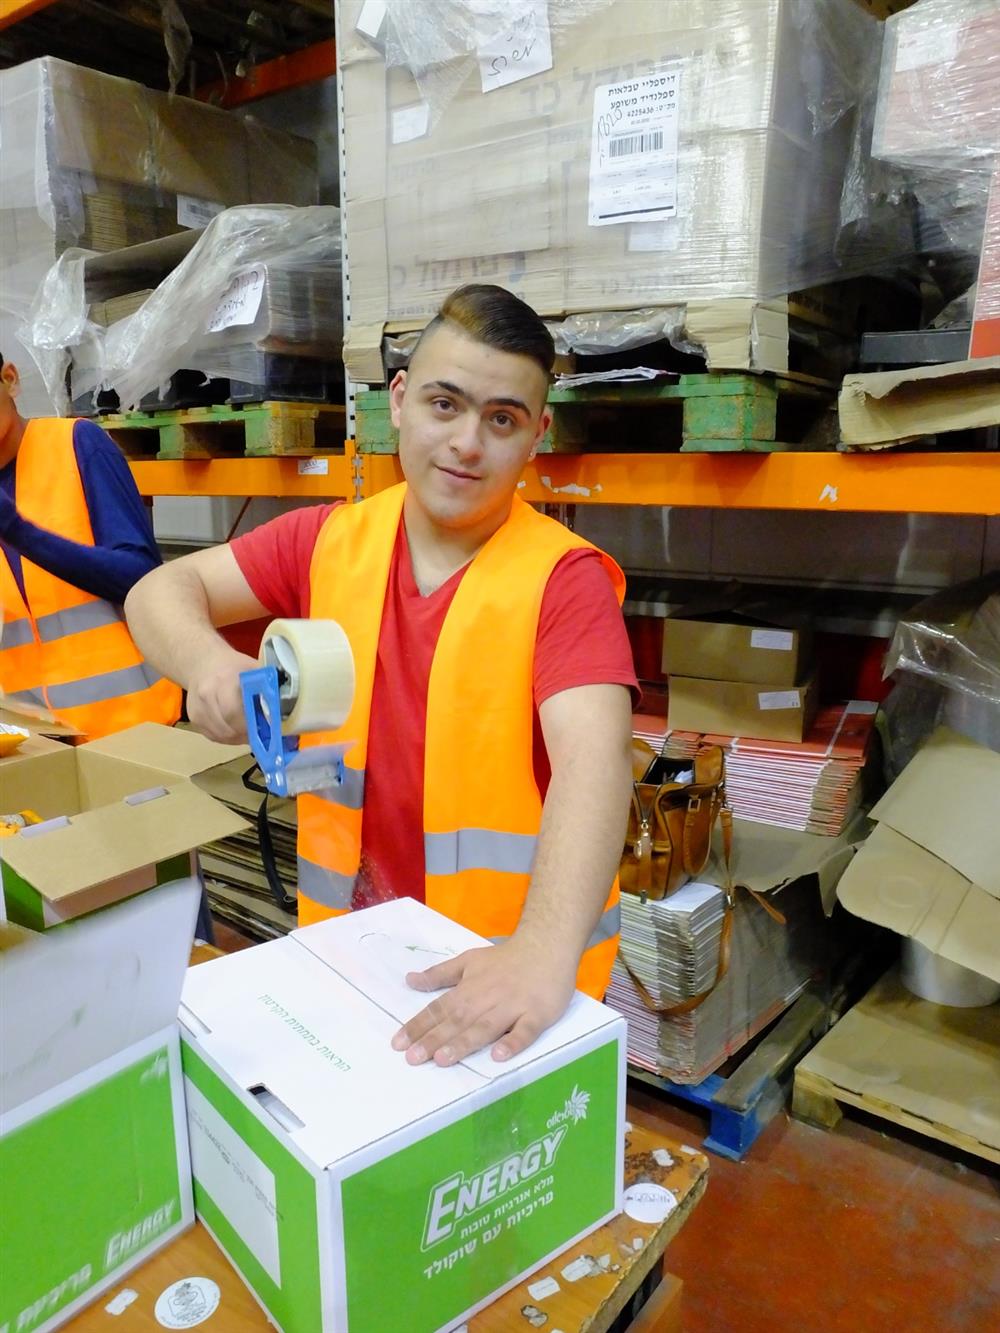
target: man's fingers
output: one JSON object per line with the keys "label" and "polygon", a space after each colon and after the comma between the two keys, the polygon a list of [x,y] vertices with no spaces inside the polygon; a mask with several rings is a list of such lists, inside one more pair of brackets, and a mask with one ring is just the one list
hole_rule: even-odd
{"label": "man's fingers", "polygon": [[434,991],[456,986],[463,977],[465,965],[463,956],[448,959],[421,972],[411,972],[406,975],[406,983],[413,989],[423,991]]}
{"label": "man's fingers", "polygon": [[[494,1061],[503,1062],[520,1053],[533,1043],[545,1028],[546,1024],[535,1017],[523,1014],[494,1047],[491,1054]],[[492,1040],[492,1037],[487,1037],[485,1041]]]}

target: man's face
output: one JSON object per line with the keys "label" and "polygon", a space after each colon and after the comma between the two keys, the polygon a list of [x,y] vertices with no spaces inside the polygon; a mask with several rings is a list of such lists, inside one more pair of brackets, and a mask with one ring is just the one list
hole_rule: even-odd
{"label": "man's face", "polygon": [[407,372],[398,372],[390,387],[391,419],[399,431],[399,457],[411,494],[436,527],[454,530],[484,528],[504,522],[524,466],[534,455],[552,417],[545,407],[549,383],[542,369],[530,358],[494,350],[445,325],[424,338]]}

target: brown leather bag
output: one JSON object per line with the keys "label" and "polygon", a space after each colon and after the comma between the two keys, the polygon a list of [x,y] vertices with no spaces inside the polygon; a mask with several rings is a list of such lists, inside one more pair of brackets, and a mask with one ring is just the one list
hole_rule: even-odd
{"label": "brown leather bag", "polygon": [[[671,759],[659,755],[644,741],[633,741],[633,793],[625,844],[619,875],[622,891],[658,900],[668,896],[702,871],[710,858],[713,828],[725,805],[725,756],[720,746],[705,746],[693,758]],[[692,781],[677,782],[679,774],[693,769]]]}

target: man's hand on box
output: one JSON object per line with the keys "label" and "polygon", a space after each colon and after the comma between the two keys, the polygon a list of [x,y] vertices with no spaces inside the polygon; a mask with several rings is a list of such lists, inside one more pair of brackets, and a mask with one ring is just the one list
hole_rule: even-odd
{"label": "man's hand on box", "polygon": [[190,682],[187,699],[187,709],[189,720],[195,728],[211,739],[222,743],[235,744],[246,743],[247,733],[239,676],[242,671],[259,667],[257,660],[234,650],[227,649],[226,653],[208,662],[204,671]]}
{"label": "man's hand on box", "polygon": [[405,1051],[408,1063],[419,1064],[432,1060],[440,1066],[449,1066],[493,1043],[492,1058],[502,1062],[526,1049],[547,1028],[563,1015],[574,993],[577,963],[517,935],[495,946],[474,949],[422,972],[407,974],[407,983],[416,990],[444,991],[395,1035],[392,1044],[397,1051]]}

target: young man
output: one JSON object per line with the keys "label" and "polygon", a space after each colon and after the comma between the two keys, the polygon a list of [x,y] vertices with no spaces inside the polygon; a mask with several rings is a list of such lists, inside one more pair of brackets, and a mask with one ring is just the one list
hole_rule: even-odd
{"label": "young man", "polygon": [[160,563],[150,523],[126,462],[108,436],[94,422],[57,418],[26,421],[17,410],[18,372],[0,356],[0,602],[4,611],[0,640],[0,689],[14,701],[45,708],[92,739],[148,719],[172,725],[180,715],[180,689],[146,665],[128,632],[121,606],[132,585]]}
{"label": "young man", "polygon": [[352,775],[347,794],[299,798],[299,919],[303,924],[390,897],[411,894],[497,943],[406,978],[418,990],[447,990],[398,1033],[393,1043],[414,1063],[451,1064],[491,1042],[496,1060],[521,1051],[564,1012],[576,984],[598,996],[605,990],[618,943],[618,866],[630,791],[630,691],[636,683],[621,613],[624,579],[614,562],[517,498],[518,480],[551,423],[546,404],[553,358],[552,339],[534,311],[500,287],[470,286],[451,294],[390,390],[405,483],[358,505],[299,510],[235,541],[154,570],[130,595],[126,609],[135,638],[160,669],[187,687],[191,721],[220,741],[245,738],[237,674],[253,663],[229,649],[214,627],[267,614],[335,618],[345,629],[354,651],[357,679],[352,715],[332,738],[357,742],[345,758]]}

